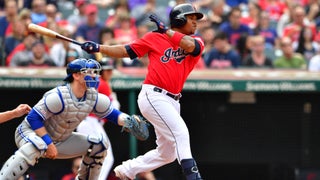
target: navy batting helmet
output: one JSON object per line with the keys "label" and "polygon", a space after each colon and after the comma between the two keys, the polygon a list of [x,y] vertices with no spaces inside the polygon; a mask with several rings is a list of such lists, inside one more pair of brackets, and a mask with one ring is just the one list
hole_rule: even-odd
{"label": "navy batting helmet", "polygon": [[174,7],[173,8],[170,13],[170,24],[172,28],[176,27],[177,28],[184,26],[186,23],[187,22],[186,15],[192,15],[192,14],[196,15],[198,20],[202,18],[203,16],[203,14],[199,12],[197,12],[195,8],[190,4],[186,3],[182,4],[180,4]]}

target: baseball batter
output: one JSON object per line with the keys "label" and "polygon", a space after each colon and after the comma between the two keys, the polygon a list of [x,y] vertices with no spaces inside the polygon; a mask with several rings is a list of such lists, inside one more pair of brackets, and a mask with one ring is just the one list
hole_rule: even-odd
{"label": "baseball batter", "polygon": [[184,121],[180,115],[180,106],[179,101],[184,83],[198,61],[204,48],[204,42],[198,37],[194,36],[197,26],[197,21],[203,17],[203,14],[199,12],[190,4],[186,3],[175,6],[170,13],[170,19],[171,29],[165,26],[163,22],[151,14],[150,18],[157,26],[156,30],[148,33],[140,39],[126,45],[100,45],[92,41],[88,41],[81,46],[85,50],[89,53],[100,52],[112,57],[129,57],[133,59],[137,57],[142,57],[147,53],[149,58],[148,73],[144,81],[138,97],[138,105],[142,114],[150,121],[154,127],[157,138],[156,143],[158,147],[136,158],[125,161],[114,169],[117,176],[121,179],[134,179],[137,173],[150,171],[176,160],[181,164],[183,171],[187,180],[197,180],[202,179],[199,172],[195,161],[192,155],[190,146],[188,129]]}
{"label": "baseball batter", "polygon": [[25,173],[30,166],[34,166],[38,161],[39,158],[62,159],[75,158],[73,157],[82,156],[82,162],[76,179],[85,179],[94,180],[98,179],[102,163],[105,157],[108,146],[106,139],[102,136],[87,135],[74,132],[74,131],[81,121],[91,113],[95,114],[98,118],[105,118],[114,123],[126,127],[134,121],[133,117],[116,109],[111,105],[110,100],[107,96],[96,91],[99,81],[100,64],[96,61],[91,59],[77,59],[67,64],[67,77],[65,78],[66,84],[59,86],[48,91],[32,109],[21,124],[17,128],[15,132],[15,142],[19,149],[5,162],[0,172],[0,180],[16,180]]}

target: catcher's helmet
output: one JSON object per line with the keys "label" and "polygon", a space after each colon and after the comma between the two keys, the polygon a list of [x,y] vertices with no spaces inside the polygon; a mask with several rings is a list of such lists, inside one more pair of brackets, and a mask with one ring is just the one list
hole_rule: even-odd
{"label": "catcher's helmet", "polygon": [[72,82],[73,80],[72,74],[75,73],[79,72],[84,73],[88,75],[99,75],[99,74],[101,70],[101,66],[96,60],[90,59],[79,58],[72,61],[68,64],[66,69],[67,77],[63,80],[65,81]]}
{"label": "catcher's helmet", "polygon": [[182,4],[180,4],[172,8],[172,9],[170,12],[170,24],[172,28],[176,27],[177,28],[184,26],[186,23],[187,22],[186,15],[190,15],[192,14],[196,15],[198,20],[202,18],[203,16],[203,14],[199,12],[197,12],[195,8],[190,4],[186,3]]}

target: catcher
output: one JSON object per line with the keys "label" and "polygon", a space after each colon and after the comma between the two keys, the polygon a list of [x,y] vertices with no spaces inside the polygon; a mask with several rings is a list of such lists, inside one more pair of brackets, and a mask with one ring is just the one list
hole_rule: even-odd
{"label": "catcher", "polygon": [[100,118],[106,118],[110,121],[121,126],[139,139],[144,140],[148,138],[149,134],[148,128],[146,122],[141,117],[134,115],[130,116],[125,113],[113,108],[108,97],[97,92],[96,88],[99,82],[99,73],[101,69],[100,65],[97,61],[90,59],[77,59],[67,64],[67,76],[64,80],[65,84],[52,89],[46,92],[40,100],[32,109],[21,124],[17,128],[15,134],[15,142],[19,149],[6,161],[0,172],[0,180],[16,180],[25,173],[30,166],[34,166],[37,162],[39,158],[62,159],[67,159],[82,156],[82,161],[76,179],[85,179],[94,180],[98,179],[102,163],[106,155],[108,145],[103,137],[81,134],[74,131],[82,120],[91,112]]}

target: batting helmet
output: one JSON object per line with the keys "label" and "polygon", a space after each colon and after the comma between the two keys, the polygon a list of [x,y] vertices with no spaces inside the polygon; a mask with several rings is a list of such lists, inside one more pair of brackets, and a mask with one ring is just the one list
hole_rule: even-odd
{"label": "batting helmet", "polygon": [[202,18],[203,16],[203,14],[199,12],[195,11],[197,10],[190,4],[186,3],[184,4],[180,4],[172,8],[172,9],[170,12],[170,24],[172,28],[176,27],[177,28],[181,27],[185,25],[187,21],[186,15],[192,15],[192,14],[196,15],[198,20]]}

